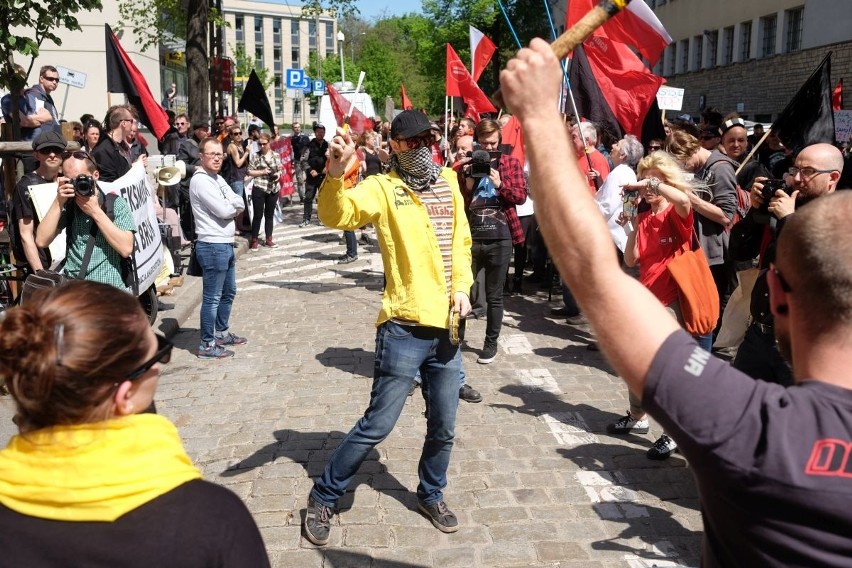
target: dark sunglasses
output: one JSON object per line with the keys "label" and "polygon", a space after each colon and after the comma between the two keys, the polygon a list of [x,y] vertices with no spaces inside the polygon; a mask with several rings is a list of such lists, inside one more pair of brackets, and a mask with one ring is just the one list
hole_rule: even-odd
{"label": "dark sunglasses", "polygon": [[649,146],[649,150],[651,151],[655,151],[663,149],[660,147],[662,146]]}
{"label": "dark sunglasses", "polygon": [[42,78],[48,81],[53,82],[57,82],[59,81],[59,77],[53,77],[43,76]]}
{"label": "dark sunglasses", "polygon": [[139,379],[149,371],[155,364],[159,363],[166,364],[170,362],[172,350],[174,346],[172,342],[166,338],[158,334],[156,335],[157,343],[157,350],[152,358],[130,373],[126,375],[125,379],[131,381]]}
{"label": "dark sunglasses", "polygon": [[431,145],[433,141],[431,134],[420,136],[403,139],[396,139],[397,142],[406,146],[409,150]]}
{"label": "dark sunglasses", "polygon": [[232,134],[230,135],[241,135],[243,134],[242,131],[235,131],[230,133]]}
{"label": "dark sunglasses", "polygon": [[62,153],[62,159],[65,160],[73,157],[74,158],[80,160],[91,160],[90,156],[87,152],[81,151],[66,151]]}

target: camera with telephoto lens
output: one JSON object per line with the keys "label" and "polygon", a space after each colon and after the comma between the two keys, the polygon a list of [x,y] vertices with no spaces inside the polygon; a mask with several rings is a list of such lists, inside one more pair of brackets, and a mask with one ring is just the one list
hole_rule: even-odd
{"label": "camera with telephoto lens", "polygon": [[472,153],[472,160],[470,166],[470,171],[469,176],[474,178],[489,177],[491,170],[491,156],[487,151],[481,150],[477,150]]}
{"label": "camera with telephoto lens", "polygon": [[93,195],[95,188],[95,182],[92,176],[84,174],[81,174],[71,180],[71,184],[73,185],[76,195],[87,197]]}

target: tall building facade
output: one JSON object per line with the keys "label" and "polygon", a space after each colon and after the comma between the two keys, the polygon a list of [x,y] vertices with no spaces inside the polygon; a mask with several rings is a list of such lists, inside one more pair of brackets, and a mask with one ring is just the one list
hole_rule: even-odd
{"label": "tall building facade", "polygon": [[852,0],[754,0],[748,3],[737,0],[646,0],[674,40],[654,70],[659,75],[666,77],[669,86],[685,88],[683,111],[695,115],[707,107],[714,107],[725,113],[735,111],[745,118],[762,122],[772,122],[828,52],[832,51],[832,82],[852,73]]}
{"label": "tall building facade", "polygon": [[[302,17],[301,7],[269,2],[242,0],[224,0],[223,5],[224,18],[229,25],[225,28],[223,52],[227,57],[235,61],[237,49],[241,49],[254,60],[256,69],[265,68],[274,81],[266,91],[276,122],[280,124],[300,121],[308,123],[317,119],[317,99],[285,89],[285,70],[291,68],[306,69],[311,55],[318,52],[322,59],[337,52],[337,27],[335,19],[327,15],[316,17]],[[236,101],[231,100],[230,108],[236,108]],[[235,83],[244,79],[238,76]]]}
{"label": "tall building facade", "polygon": [[[724,113],[737,112],[744,118],[764,122],[772,122],[828,51],[832,51],[832,81],[852,77],[852,0],[702,0],[644,0],[655,13],[674,40],[653,71],[667,79],[667,86],[685,88],[682,112],[697,116],[704,108],[715,107]],[[564,31],[565,13],[570,0],[548,0],[557,33]],[[852,97],[846,97],[845,108],[850,108]]]}

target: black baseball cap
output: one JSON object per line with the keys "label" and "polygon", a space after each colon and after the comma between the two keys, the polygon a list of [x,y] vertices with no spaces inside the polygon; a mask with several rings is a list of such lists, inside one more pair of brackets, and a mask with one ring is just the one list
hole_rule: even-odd
{"label": "black baseball cap", "polygon": [[57,148],[64,151],[68,145],[60,133],[56,131],[51,130],[49,131],[43,131],[33,140],[32,144],[33,150],[40,151],[49,148]]}
{"label": "black baseball cap", "polygon": [[315,131],[319,129],[326,130],[325,126],[320,123],[316,122],[313,125],[313,130]]}
{"label": "black baseball cap", "polygon": [[396,139],[405,139],[410,138],[431,130],[431,124],[426,115],[421,112],[413,110],[405,110],[395,117],[391,125],[391,138]]}

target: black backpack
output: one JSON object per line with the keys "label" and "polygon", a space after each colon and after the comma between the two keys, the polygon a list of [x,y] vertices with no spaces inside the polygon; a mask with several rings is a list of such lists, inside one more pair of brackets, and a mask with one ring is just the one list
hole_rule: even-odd
{"label": "black backpack", "polygon": [[[139,286],[135,253],[136,246],[134,238],[134,245],[132,250],[130,256],[126,258],[122,257],[120,261],[120,267],[122,280],[126,287],[132,290],[133,294],[139,296]],[[74,217],[77,207],[71,200],[66,207],[66,251],[71,249],[72,241],[71,228],[73,224]],[[102,208],[110,220],[114,222],[115,218],[115,201],[118,196],[117,194],[107,193],[104,197]],[[93,223],[90,238],[94,239],[98,233],[97,225]]]}

